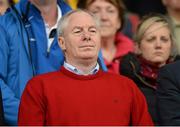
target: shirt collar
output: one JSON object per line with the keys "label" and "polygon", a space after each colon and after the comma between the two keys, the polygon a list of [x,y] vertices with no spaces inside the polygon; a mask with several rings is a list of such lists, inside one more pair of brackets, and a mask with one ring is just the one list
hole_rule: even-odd
{"label": "shirt collar", "polygon": [[[68,70],[71,72],[72,72],[78,75],[85,75],[82,71],[77,69],[77,68],[70,64],[66,62],[65,61],[63,66]],[[96,74],[99,70],[99,64],[97,63],[95,67],[91,70],[89,74],[91,75]]]}

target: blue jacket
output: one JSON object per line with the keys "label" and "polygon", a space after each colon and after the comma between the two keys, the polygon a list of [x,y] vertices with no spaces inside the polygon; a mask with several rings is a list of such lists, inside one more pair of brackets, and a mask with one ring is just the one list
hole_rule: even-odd
{"label": "blue jacket", "polygon": [[[27,7],[28,0],[22,0],[16,5],[15,9],[11,8],[9,10],[4,16],[0,17],[0,77],[0,84],[2,92],[4,110],[5,118],[5,122],[11,125],[17,125],[18,106],[19,107],[20,98],[28,80],[32,78],[35,73],[39,74],[58,70],[64,61],[64,57],[62,52],[58,45],[56,37],[52,44],[49,52],[47,52],[47,40],[44,23],[39,11],[36,7],[31,4]],[[70,7],[63,2],[62,0],[58,0],[58,5],[61,7],[62,15],[69,11]],[[36,47],[35,54],[36,52],[36,58],[35,60],[36,66],[34,67],[33,59],[32,56],[34,52],[30,51],[30,43],[35,41]],[[106,66],[104,65],[101,52],[99,56],[99,61],[102,68],[106,71]],[[30,25],[32,29],[29,32],[28,26]],[[28,23],[25,22],[28,18]]]}

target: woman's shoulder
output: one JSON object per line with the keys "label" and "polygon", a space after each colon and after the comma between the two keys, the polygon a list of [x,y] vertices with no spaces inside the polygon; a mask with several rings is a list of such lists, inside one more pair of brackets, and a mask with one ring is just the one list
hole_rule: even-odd
{"label": "woman's shoulder", "polygon": [[136,54],[131,52],[129,52],[129,53],[123,56],[121,60],[120,66],[124,66],[132,64],[137,65],[137,63],[139,67],[139,61]]}
{"label": "woman's shoulder", "polygon": [[119,69],[120,73],[120,74],[130,77],[131,77],[135,74],[133,73],[138,73],[140,70],[140,64],[136,54],[129,52],[131,53],[129,53],[126,55],[122,57],[120,64],[120,71]]}

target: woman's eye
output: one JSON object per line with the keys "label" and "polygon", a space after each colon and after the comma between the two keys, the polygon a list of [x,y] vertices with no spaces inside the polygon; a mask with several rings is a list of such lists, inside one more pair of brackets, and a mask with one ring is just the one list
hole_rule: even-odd
{"label": "woman's eye", "polygon": [[147,42],[151,42],[155,40],[155,38],[150,38],[146,39]]}
{"label": "woman's eye", "polygon": [[169,38],[163,37],[160,39],[164,42],[168,42],[169,40]]}
{"label": "woman's eye", "polygon": [[94,11],[91,13],[96,14],[100,13],[98,12],[100,11]]}
{"label": "woman's eye", "polygon": [[109,13],[114,13],[116,11],[114,10],[108,10]]}
{"label": "woman's eye", "polygon": [[92,11],[93,14],[97,14],[101,11],[99,9],[95,9],[93,10]]}

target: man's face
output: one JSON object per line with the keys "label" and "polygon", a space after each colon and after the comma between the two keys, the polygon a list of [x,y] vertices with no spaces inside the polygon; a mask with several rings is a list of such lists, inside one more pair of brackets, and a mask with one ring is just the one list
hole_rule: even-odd
{"label": "man's face", "polygon": [[98,54],[100,47],[100,35],[99,28],[97,28],[96,24],[92,17],[88,14],[84,12],[79,12],[72,14],[69,18],[67,27],[64,30],[64,32],[63,37],[59,37],[59,43],[61,47],[65,54],[66,59],[69,63],[71,61],[82,60],[89,60],[94,59],[92,60],[97,60]]}

